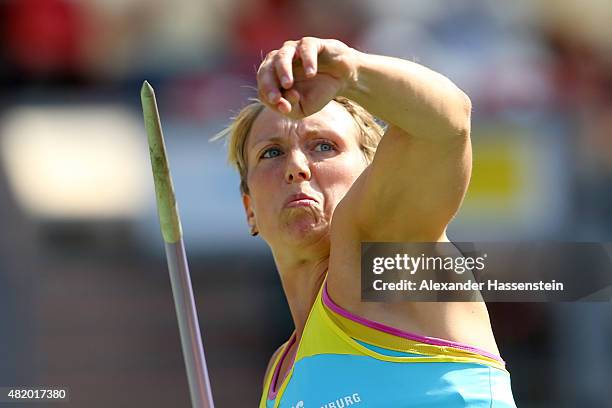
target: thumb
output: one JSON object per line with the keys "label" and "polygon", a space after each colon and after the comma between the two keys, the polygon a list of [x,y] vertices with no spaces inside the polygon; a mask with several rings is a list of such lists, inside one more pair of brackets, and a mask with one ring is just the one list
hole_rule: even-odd
{"label": "thumb", "polygon": [[302,112],[301,101],[301,97],[299,92],[293,88],[283,92],[283,97],[290,103],[291,107],[290,111],[285,113],[288,116],[292,118],[299,118],[303,117],[304,113]]}

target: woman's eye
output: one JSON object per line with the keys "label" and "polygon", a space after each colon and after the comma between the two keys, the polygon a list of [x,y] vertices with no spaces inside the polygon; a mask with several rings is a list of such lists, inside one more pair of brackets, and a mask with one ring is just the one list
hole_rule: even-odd
{"label": "woman's eye", "polygon": [[330,151],[334,150],[334,146],[330,143],[326,142],[320,142],[322,143],[318,143],[315,148],[315,151],[322,151],[322,152],[326,151]]}
{"label": "woman's eye", "polygon": [[266,149],[261,156],[261,158],[271,158],[278,157],[281,153],[280,149],[276,148],[268,148],[270,149]]}

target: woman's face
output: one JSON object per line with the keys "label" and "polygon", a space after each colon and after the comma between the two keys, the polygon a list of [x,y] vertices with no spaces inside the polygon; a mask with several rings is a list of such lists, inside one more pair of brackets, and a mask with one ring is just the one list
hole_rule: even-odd
{"label": "woman's face", "polygon": [[246,143],[249,194],[242,196],[249,224],[255,225],[260,234],[272,247],[281,242],[296,245],[304,245],[316,242],[327,237],[334,209],[367,165],[365,158],[359,146],[359,130],[351,115],[339,104],[332,101],[323,109],[315,114],[300,120],[293,120],[266,108],[262,111],[254,122]]}

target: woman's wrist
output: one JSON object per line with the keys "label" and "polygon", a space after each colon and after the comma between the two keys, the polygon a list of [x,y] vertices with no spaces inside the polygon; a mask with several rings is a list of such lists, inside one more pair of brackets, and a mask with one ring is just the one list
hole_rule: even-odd
{"label": "woman's wrist", "polygon": [[360,92],[359,82],[361,67],[362,69],[364,60],[367,55],[353,48],[349,47],[345,55],[343,63],[345,66],[344,70],[345,72],[342,82],[342,86],[338,93],[338,96],[342,96],[354,100],[358,99],[358,95]]}

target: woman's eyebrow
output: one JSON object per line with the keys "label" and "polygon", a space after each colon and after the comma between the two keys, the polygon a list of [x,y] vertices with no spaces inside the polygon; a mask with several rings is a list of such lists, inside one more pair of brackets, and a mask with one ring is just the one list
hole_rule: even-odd
{"label": "woman's eyebrow", "polygon": [[312,125],[306,126],[302,129],[301,130],[300,134],[303,136],[310,136],[321,133],[325,133],[329,130],[326,128],[321,126],[314,124],[316,125]]}
{"label": "woman's eyebrow", "polygon": [[307,138],[319,136],[340,138],[340,134],[334,129],[326,127],[321,127],[317,126],[315,127],[311,127],[305,130],[303,134]]}
{"label": "woman's eyebrow", "polygon": [[280,143],[282,140],[282,138],[277,136],[271,136],[266,138],[265,138],[254,143],[253,148],[257,147],[263,144],[272,143]]}

